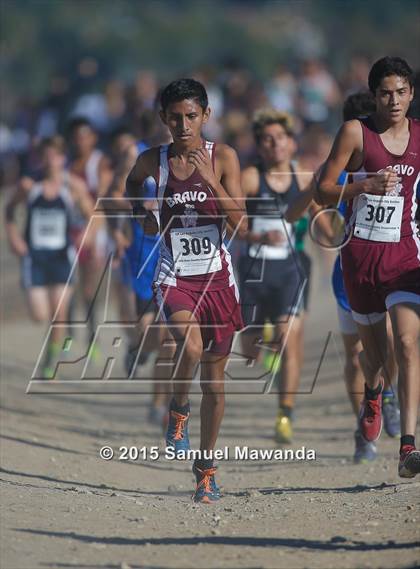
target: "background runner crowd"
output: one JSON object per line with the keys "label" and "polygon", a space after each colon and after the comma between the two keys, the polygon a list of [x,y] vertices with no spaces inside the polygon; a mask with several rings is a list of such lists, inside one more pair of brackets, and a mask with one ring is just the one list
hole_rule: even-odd
{"label": "background runner crowd", "polygon": [[[292,114],[296,120],[296,131],[299,143],[298,153],[306,168],[315,171],[328,154],[333,136],[341,120],[341,108],[346,96],[366,88],[368,71],[373,59],[362,56],[353,56],[337,75],[327,61],[315,58],[302,61],[292,66],[279,65],[268,82],[259,81],[239,60],[219,65],[208,65],[184,70],[183,75],[203,82],[207,88],[212,115],[204,131],[207,138],[224,141],[236,149],[242,167],[251,164],[255,158],[255,148],[250,122],[253,113],[259,108],[269,106]],[[153,144],[162,140],[165,134],[157,117],[157,98],[160,87],[167,82],[167,74],[162,78],[156,72],[147,69],[139,70],[132,81],[99,78],[98,61],[92,60],[81,61],[74,76],[51,77],[49,89],[44,98],[37,100],[21,97],[0,118],[0,184],[4,186],[15,183],[19,176],[35,171],[39,161],[39,140],[58,134],[65,134],[70,121],[78,116],[88,119],[98,136],[98,146],[105,151],[110,153],[113,133],[120,127],[128,127],[139,141],[146,138]],[[419,88],[411,107],[411,116],[420,115]],[[415,77],[415,87],[420,83],[420,72]]]}
{"label": "background runner crowd", "polygon": [[[186,64],[181,73],[141,65],[138,72],[118,74],[95,55],[81,54],[72,73],[62,70],[50,74],[43,97],[31,93],[8,99],[0,117],[0,185],[5,195],[8,236],[13,252],[22,259],[22,284],[27,292],[32,317],[46,325],[54,318],[74,320],[83,310],[88,322],[86,341],[92,358],[102,348],[94,341],[101,299],[95,300],[98,278],[106,258],[114,252],[114,285],[121,323],[140,319],[138,330],[127,328],[128,344],[125,361],[126,374],[130,375],[147,360],[147,354],[163,342],[162,336],[142,338],[156,311],[152,298],[152,283],[157,256],[152,258],[156,239],[144,233],[136,222],[119,228],[97,220],[86,235],[86,229],[97,199],[105,196],[120,197],[125,193],[125,180],[138,155],[150,148],[170,143],[170,132],[159,119],[161,88],[180,75],[196,79],[206,86],[211,114],[202,131],[204,140],[227,144],[236,151],[242,171],[242,188],[246,197],[272,197],[277,191],[288,196],[273,208],[281,217],[298,193],[310,182],[300,172],[315,173],[327,158],[342,117],[343,104],[353,95],[367,90],[368,74],[375,57],[356,52],[338,65],[336,57],[318,55],[321,50],[309,47],[310,27],[302,25],[295,31],[303,46],[301,55],[294,51],[289,62],[283,55],[269,74],[258,76],[238,55],[211,58],[207,64]],[[258,225],[249,224],[249,232],[256,235],[254,244],[237,238],[230,252],[241,291],[245,324],[256,318],[247,313],[246,302],[256,302],[267,309],[258,313],[257,322],[266,341],[280,344],[285,333],[290,334],[281,362],[266,355],[263,362],[267,369],[280,369],[280,384],[283,388],[274,432],[278,443],[291,443],[294,400],[304,359],[303,346],[304,319],[309,307],[311,259],[304,247],[310,217],[317,214],[313,203],[309,214],[284,221],[287,233],[294,235],[288,244],[278,239],[279,227],[274,225],[259,243]],[[334,281],[346,359],[344,374],[353,409],[357,415],[363,378],[358,358],[361,342],[351,318],[347,299],[339,297],[344,288],[341,277],[340,292]],[[396,361],[389,361],[389,379],[383,394],[385,429],[390,437],[399,437],[399,412],[395,397]],[[244,284],[244,275],[249,277],[251,258],[254,271],[261,247],[271,254],[272,280],[259,287]],[[157,370],[155,391],[149,419],[159,425],[166,421],[168,401]],[[376,458],[375,440],[364,440],[356,422],[354,459],[357,463]],[[43,377],[51,377],[62,337],[56,332],[50,339],[43,363]],[[407,116],[420,117],[420,70],[414,69],[415,96]],[[156,188],[150,178],[144,184],[145,207],[152,209]],[[295,289],[299,290],[299,270],[294,260],[295,254],[308,282],[301,296],[295,297]],[[255,342],[252,337],[243,339],[243,352],[252,359]],[[26,206],[26,221],[15,222],[15,209],[22,204]],[[332,256],[324,255],[327,282],[332,271]],[[294,314],[293,326],[277,324],[280,317]],[[365,108],[359,113],[344,113],[345,120],[371,114]],[[65,283],[69,283],[64,303],[59,304]],[[75,252],[79,251],[76,273],[72,270]],[[258,203],[247,211],[258,218]],[[132,277],[143,264],[147,269],[136,278]],[[277,148],[275,156],[269,153],[273,139]],[[284,182],[275,178],[277,169],[284,174]],[[329,240],[329,227],[323,227],[324,237]],[[142,354],[137,347],[146,339]],[[331,287],[325,287],[325,294],[332,295]]]}

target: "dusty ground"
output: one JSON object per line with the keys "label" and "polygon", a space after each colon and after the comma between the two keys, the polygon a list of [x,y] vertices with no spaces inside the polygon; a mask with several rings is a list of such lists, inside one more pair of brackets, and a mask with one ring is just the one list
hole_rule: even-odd
{"label": "dusty ground", "polygon": [[[76,394],[52,393],[24,394],[45,334],[24,318],[17,282],[16,264],[6,256],[6,271],[1,301],[7,318],[2,327],[2,414],[1,439],[2,569],[45,568],[173,568],[177,567],[270,568],[387,568],[418,567],[420,562],[420,480],[402,481],[396,474],[398,442],[383,435],[379,443],[380,456],[373,465],[359,466],[352,465],[354,421],[345,394],[341,371],[340,346],[333,304],[327,283],[317,278],[312,297],[313,310],[307,325],[303,390],[309,392],[328,332],[333,331],[313,393],[299,395],[293,448],[315,449],[317,457],[314,462],[234,461],[234,445],[274,449],[272,436],[276,405],[275,395],[230,395],[218,448],[230,446],[231,459],[219,463],[219,481],[224,489],[224,498],[214,507],[194,505],[189,498],[193,487],[190,463],[176,463],[165,460],[101,461],[98,452],[103,445],[110,445],[118,455],[119,446],[164,446],[159,433],[145,423],[149,395]],[[193,446],[198,442],[198,396],[193,397],[191,430]]]}

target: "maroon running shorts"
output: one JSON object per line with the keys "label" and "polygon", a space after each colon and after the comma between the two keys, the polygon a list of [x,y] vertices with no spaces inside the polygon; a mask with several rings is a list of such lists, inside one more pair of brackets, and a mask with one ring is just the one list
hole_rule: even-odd
{"label": "maroon running shorts", "polygon": [[201,328],[204,348],[209,352],[224,356],[230,354],[234,332],[243,328],[243,323],[237,290],[235,285],[216,291],[206,291],[206,292],[187,290],[183,288],[163,285],[156,285],[155,290],[155,300],[164,320],[168,320],[172,314],[182,310],[190,311],[197,320]]}
{"label": "maroon running shorts", "polygon": [[355,320],[361,324],[372,324],[381,319],[389,308],[397,303],[409,302],[420,304],[420,245],[413,236],[402,237],[399,243],[368,242],[354,238],[341,250],[341,258],[345,288],[349,299],[349,303]]}

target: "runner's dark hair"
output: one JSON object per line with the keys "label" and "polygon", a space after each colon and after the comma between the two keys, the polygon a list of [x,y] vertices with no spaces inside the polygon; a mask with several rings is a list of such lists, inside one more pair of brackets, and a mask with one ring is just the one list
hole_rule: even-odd
{"label": "runner's dark hair", "polygon": [[160,95],[160,102],[163,113],[165,112],[169,104],[186,100],[195,100],[205,112],[208,106],[208,96],[205,87],[199,82],[193,79],[183,78],[184,79],[179,79],[172,82],[163,89]]}
{"label": "runner's dark hair", "polygon": [[132,130],[129,126],[123,125],[116,127],[110,134],[110,142],[114,142],[118,137],[126,135],[134,136],[134,134]]}
{"label": "runner's dark hair", "polygon": [[346,121],[366,117],[372,114],[376,109],[376,105],[375,100],[371,92],[367,91],[360,91],[360,92],[349,95],[346,99],[343,105],[343,120]]}
{"label": "runner's dark hair", "polygon": [[68,122],[67,127],[66,129],[69,134],[73,134],[76,129],[82,127],[87,127],[91,129],[91,130],[95,132],[95,129],[92,123],[87,117],[82,116],[78,116],[73,118]]}
{"label": "runner's dark hair", "polygon": [[406,78],[411,88],[413,87],[414,78],[412,69],[405,60],[399,57],[393,57],[387,56],[380,59],[374,63],[369,73],[368,80],[368,84],[370,90],[374,95],[382,79],[389,76],[394,75],[401,77]]}
{"label": "runner's dark hair", "polygon": [[51,148],[55,149],[59,153],[64,155],[66,152],[66,145],[65,141],[63,137],[59,135],[55,135],[53,136],[44,138],[40,141],[39,145],[39,149],[43,152],[47,149]]}

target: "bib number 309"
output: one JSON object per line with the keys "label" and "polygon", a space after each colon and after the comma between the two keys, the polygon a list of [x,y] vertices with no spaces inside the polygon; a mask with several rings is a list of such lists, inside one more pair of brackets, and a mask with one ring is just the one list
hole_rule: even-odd
{"label": "bib number 309", "polygon": [[202,239],[195,237],[190,240],[183,236],[180,240],[183,248],[182,252],[182,256],[193,255],[198,256],[202,254],[209,254],[211,251],[211,242],[209,237],[203,237]]}
{"label": "bib number 309", "polygon": [[220,248],[220,238],[219,231],[216,225],[212,225],[177,229],[172,229],[170,233],[174,263],[175,274],[181,277],[208,274],[219,271],[222,267]]}
{"label": "bib number 309", "polygon": [[401,224],[404,201],[403,196],[378,196],[365,194],[361,194],[357,201],[357,210],[354,234],[357,237],[368,240],[386,242],[400,242]]}

